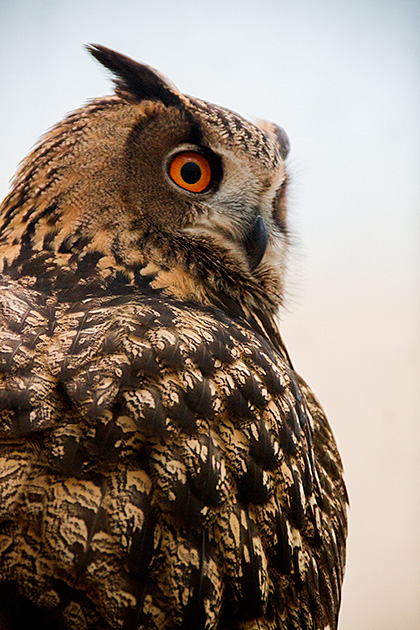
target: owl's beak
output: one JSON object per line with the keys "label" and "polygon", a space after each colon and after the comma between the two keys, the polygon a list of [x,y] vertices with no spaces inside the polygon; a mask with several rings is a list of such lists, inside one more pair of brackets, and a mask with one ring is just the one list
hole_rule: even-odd
{"label": "owl's beak", "polygon": [[244,245],[251,270],[254,270],[259,265],[265,254],[268,242],[268,235],[265,223],[261,215],[257,214],[254,221],[246,235],[244,241]]}

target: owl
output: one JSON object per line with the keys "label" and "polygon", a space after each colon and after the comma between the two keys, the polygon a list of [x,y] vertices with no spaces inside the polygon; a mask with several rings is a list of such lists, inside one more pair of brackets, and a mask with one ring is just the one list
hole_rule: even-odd
{"label": "owl", "polygon": [[115,77],[115,94],[89,102],[49,131],[23,162],[0,212],[0,628],[10,630],[39,626],[51,630],[334,630],[337,626],[345,559],[347,498],[341,462],[329,424],[314,394],[295,371],[276,324],[284,290],[285,262],[290,239],[287,220],[287,136],[281,128],[266,122],[251,123],[229,110],[185,95],[155,70],[97,44],[88,49]]}

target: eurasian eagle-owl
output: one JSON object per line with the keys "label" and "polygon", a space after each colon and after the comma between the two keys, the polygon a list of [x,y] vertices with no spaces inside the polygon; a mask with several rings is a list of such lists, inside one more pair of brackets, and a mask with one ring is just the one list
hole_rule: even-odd
{"label": "eurasian eagle-owl", "polygon": [[48,132],[20,167],[0,215],[0,627],[13,630],[41,624],[42,628],[94,629],[287,630],[336,628],[345,559],[346,495],[340,458],[328,423],[313,393],[295,372],[275,323],[283,295],[284,261],[289,238],[286,211],[288,139],[282,129],[270,123],[253,124],[228,110],[183,94],[156,71],[99,45],[89,51],[117,77],[115,95],[91,101]]}

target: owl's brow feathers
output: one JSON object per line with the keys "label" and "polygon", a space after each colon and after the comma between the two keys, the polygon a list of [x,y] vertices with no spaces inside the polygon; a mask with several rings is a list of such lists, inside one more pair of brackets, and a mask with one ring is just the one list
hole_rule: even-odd
{"label": "owl's brow feathers", "polygon": [[141,101],[146,99],[160,101],[166,105],[196,110],[206,117],[211,123],[218,126],[220,134],[242,144],[245,149],[253,151],[255,156],[275,165],[278,161],[279,155],[272,142],[268,142],[267,134],[261,129],[229,110],[180,93],[175,86],[155,70],[146,65],[141,65],[122,55],[117,55],[105,47],[96,44],[87,46],[90,53],[101,63],[116,75],[115,81],[117,92],[126,92]]}

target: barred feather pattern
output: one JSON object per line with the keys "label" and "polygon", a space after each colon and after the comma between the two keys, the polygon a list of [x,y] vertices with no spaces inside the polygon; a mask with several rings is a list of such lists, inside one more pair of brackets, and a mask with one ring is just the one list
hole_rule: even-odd
{"label": "barred feather pattern", "polygon": [[187,308],[182,304],[153,296],[88,298],[78,303],[59,305],[13,280],[1,286],[0,573],[3,581],[15,582],[32,602],[59,612],[59,620],[73,630],[92,628],[179,628],[333,628],[339,604],[345,534],[345,493],[340,460],[324,414],[307,386],[293,372],[285,358],[250,327],[215,308]]}

